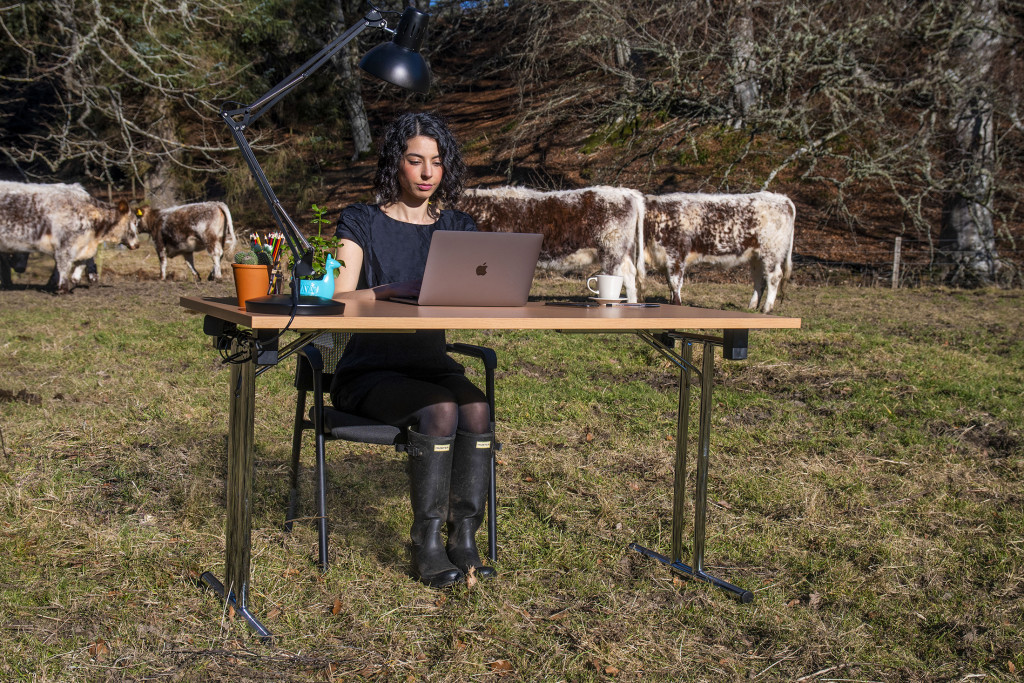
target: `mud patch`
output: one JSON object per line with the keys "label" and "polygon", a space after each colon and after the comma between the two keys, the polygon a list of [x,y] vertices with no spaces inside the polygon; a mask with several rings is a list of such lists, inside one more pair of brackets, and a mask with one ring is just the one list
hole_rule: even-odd
{"label": "mud patch", "polygon": [[963,426],[955,426],[943,420],[932,421],[928,426],[930,431],[937,436],[944,437],[952,437],[967,446],[986,456],[997,459],[1005,459],[1020,453],[1024,447],[1024,439],[1007,425],[1000,421],[987,422],[982,420],[975,419]]}
{"label": "mud patch", "polygon": [[43,402],[40,396],[27,391],[26,389],[20,389],[17,393],[4,389],[0,389],[0,403],[20,401],[32,405],[39,405]]}

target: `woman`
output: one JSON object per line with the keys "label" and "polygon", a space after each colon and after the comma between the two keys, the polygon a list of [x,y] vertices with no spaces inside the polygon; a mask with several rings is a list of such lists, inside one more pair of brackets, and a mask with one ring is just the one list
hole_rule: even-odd
{"label": "woman", "polygon": [[[437,588],[461,581],[471,570],[482,579],[497,573],[481,561],[474,537],[484,515],[493,436],[486,396],[464,376],[464,368],[447,355],[444,331],[419,331],[413,334],[353,334],[337,367],[331,389],[331,399],[336,408],[407,428],[410,484],[413,519],[411,531],[414,571],[421,581]],[[336,234],[341,240],[337,258],[346,264],[336,281],[336,299],[380,299],[418,294],[431,236],[436,230],[476,230],[475,222],[466,214],[452,209],[462,193],[465,168],[457,142],[443,119],[430,113],[400,115],[387,129],[380,144],[375,186],[378,203],[353,205],[342,210]],[[442,542],[441,527],[447,522],[447,543]]]}

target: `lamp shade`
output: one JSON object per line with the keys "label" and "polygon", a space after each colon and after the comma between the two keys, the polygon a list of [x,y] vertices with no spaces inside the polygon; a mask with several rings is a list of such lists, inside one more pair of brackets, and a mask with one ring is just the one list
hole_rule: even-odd
{"label": "lamp shade", "polygon": [[430,70],[419,51],[425,36],[429,15],[409,6],[403,13],[392,41],[374,47],[359,61],[359,67],[372,75],[385,81],[416,92],[424,93],[428,91],[430,83]]}

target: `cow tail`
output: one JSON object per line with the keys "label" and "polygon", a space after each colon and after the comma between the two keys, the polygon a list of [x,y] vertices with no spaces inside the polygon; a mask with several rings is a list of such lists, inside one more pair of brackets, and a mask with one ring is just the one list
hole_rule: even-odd
{"label": "cow tail", "polygon": [[636,228],[636,238],[634,248],[634,263],[636,274],[637,299],[641,302],[645,301],[644,288],[646,276],[645,251],[645,241],[644,228],[646,207],[644,198],[642,196],[635,202],[636,208],[637,221]]}
{"label": "cow tail", "polygon": [[781,296],[785,287],[791,276],[792,272],[792,256],[795,239],[795,219],[796,211],[795,206],[791,200],[787,197],[786,199],[789,206],[791,218],[791,227],[789,239],[789,245],[783,268],[783,276],[781,284],[780,282],[779,295]]}
{"label": "cow tail", "polygon": [[221,209],[225,218],[226,224],[226,229],[222,238],[222,246],[230,246],[231,250],[235,248],[236,242],[236,237],[233,227],[232,217],[228,206],[224,203],[218,203]]}

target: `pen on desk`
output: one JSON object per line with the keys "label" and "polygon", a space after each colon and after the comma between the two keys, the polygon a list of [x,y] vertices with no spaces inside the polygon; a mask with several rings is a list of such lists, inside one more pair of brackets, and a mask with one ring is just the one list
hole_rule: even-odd
{"label": "pen on desk", "polygon": [[621,307],[648,308],[659,307],[661,304],[653,303],[610,303],[604,304],[600,303],[576,302],[567,301],[565,302],[545,302],[545,305],[552,306],[581,307],[593,308],[608,307]]}

